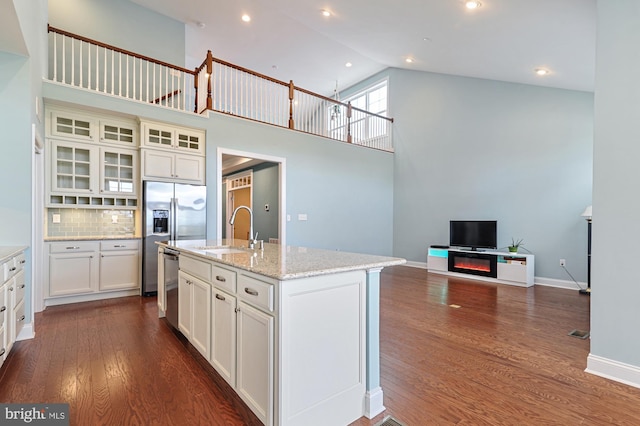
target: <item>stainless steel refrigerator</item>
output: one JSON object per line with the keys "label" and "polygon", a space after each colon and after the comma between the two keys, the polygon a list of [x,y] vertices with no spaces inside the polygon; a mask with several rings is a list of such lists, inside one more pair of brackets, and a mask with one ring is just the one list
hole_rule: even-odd
{"label": "stainless steel refrigerator", "polygon": [[158,250],[157,241],[173,240],[206,239],[206,186],[145,181],[143,185],[143,237],[142,294],[146,296],[157,294],[157,286]]}

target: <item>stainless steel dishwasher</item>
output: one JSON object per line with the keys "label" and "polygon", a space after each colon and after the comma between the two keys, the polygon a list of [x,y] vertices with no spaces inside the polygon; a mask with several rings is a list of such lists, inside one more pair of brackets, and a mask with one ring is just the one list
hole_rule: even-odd
{"label": "stainless steel dishwasher", "polygon": [[167,321],[176,329],[178,329],[178,282],[179,260],[179,252],[166,248],[164,250],[164,281],[165,293],[166,309],[165,313]]}

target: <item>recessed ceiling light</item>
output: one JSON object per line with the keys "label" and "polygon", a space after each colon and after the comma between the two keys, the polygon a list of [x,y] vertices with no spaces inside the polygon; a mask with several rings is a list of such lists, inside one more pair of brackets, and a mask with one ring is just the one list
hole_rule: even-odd
{"label": "recessed ceiling light", "polygon": [[547,69],[543,68],[537,68],[533,71],[539,76],[544,76],[549,74],[551,72]]}
{"label": "recessed ceiling light", "polygon": [[206,27],[206,24],[203,22],[199,21],[197,22],[196,23],[197,27],[202,29]]}
{"label": "recessed ceiling light", "polygon": [[243,14],[241,18],[242,20],[242,21],[246,22],[250,22],[251,21],[251,17],[247,14]]}
{"label": "recessed ceiling light", "polygon": [[332,14],[329,10],[323,9],[321,11],[322,15],[326,17],[330,17]]}
{"label": "recessed ceiling light", "polygon": [[346,63],[345,64],[346,67],[351,67],[352,65],[352,63],[350,62],[348,62]]}
{"label": "recessed ceiling light", "polygon": [[406,64],[407,63],[413,63],[414,60],[412,59],[414,58],[408,57],[405,59]]}
{"label": "recessed ceiling light", "polygon": [[470,10],[476,9],[482,6],[482,4],[480,1],[474,0],[468,0],[466,1],[465,2],[465,7],[468,9],[472,9]]}

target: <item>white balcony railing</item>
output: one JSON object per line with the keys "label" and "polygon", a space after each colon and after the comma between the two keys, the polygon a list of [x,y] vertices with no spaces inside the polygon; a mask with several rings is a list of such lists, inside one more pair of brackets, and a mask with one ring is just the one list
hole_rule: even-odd
{"label": "white balcony railing", "polygon": [[392,136],[393,119],[368,112],[295,86],[292,81],[286,83],[215,58],[208,52],[201,66],[192,71],[54,28],[49,26],[49,79],[54,82],[147,103],[153,103],[168,108],[199,113],[211,110],[362,146],[387,151],[393,151]]}

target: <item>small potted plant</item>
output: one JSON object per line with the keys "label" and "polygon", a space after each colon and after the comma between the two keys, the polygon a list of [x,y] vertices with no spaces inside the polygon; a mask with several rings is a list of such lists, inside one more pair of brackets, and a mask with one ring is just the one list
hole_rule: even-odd
{"label": "small potted plant", "polygon": [[517,253],[520,246],[524,245],[523,243],[523,239],[519,239],[517,240],[513,238],[512,239],[512,244],[508,246],[508,249],[510,253]]}

